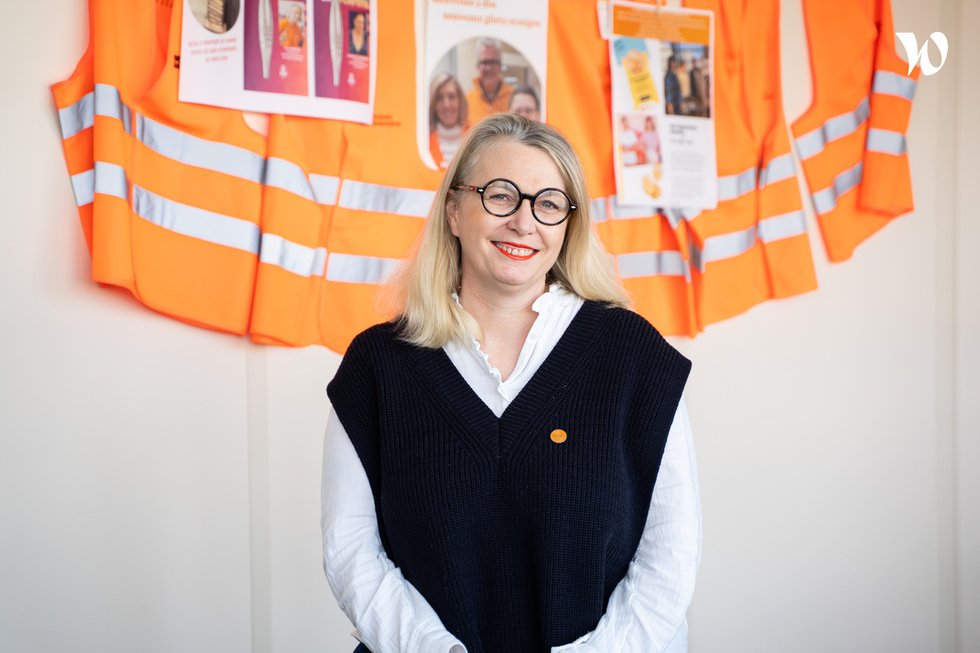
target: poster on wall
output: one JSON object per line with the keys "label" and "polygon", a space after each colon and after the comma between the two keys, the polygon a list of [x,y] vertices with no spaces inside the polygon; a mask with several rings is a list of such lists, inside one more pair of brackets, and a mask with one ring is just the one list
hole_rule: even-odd
{"label": "poster on wall", "polygon": [[178,100],[250,111],[347,120],[371,124],[373,111],[378,26],[375,0],[185,0],[182,27]]}
{"label": "poster on wall", "polygon": [[664,206],[707,209],[717,207],[717,176],[712,83],[713,57],[713,14],[708,11],[646,5],[622,0],[613,0],[609,5],[608,23],[612,88],[612,122],[617,200],[626,206]]}
{"label": "poster on wall", "polygon": [[545,99],[547,52],[547,3],[522,0],[420,0],[416,5],[417,78],[417,136],[420,156],[426,165],[435,169],[448,167],[463,134],[485,116],[501,111],[513,111],[535,120],[544,120],[546,115]]}

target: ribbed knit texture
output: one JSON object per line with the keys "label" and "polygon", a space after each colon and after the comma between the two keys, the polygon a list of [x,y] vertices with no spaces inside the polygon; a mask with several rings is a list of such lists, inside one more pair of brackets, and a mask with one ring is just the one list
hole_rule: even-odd
{"label": "ribbed knit texture", "polygon": [[[355,338],[328,388],[329,397],[363,464],[374,494],[382,540],[387,554],[436,611],[447,628],[465,644],[469,653],[538,653],[571,641],[595,628],[617,583],[624,577],[642,533],[667,435],[691,365],[638,314],[586,301],[544,363],[499,419],[471,390],[442,349],[419,348],[399,341],[392,323],[372,327]],[[567,440],[558,444],[549,437],[554,428],[567,431]]]}

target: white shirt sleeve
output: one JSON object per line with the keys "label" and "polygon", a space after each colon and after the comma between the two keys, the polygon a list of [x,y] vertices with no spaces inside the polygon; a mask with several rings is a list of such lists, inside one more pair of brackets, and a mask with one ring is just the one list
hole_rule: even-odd
{"label": "white shirt sleeve", "polygon": [[465,646],[444,627],[438,616],[422,595],[404,577],[387,556],[381,542],[372,491],[362,464],[340,420],[331,410],[324,441],[321,493],[321,526],[323,538],[324,568],[328,583],[342,610],[356,627],[355,636],[374,653],[466,653]]}
{"label": "white shirt sleeve", "polygon": [[624,578],[613,591],[606,610],[595,630],[566,645],[552,648],[552,653],[604,653],[612,651],[636,651],[670,653],[684,653],[688,650],[686,613],[693,596],[696,574],[701,558],[701,513],[695,454],[688,412],[682,398],[669,431],[644,530],[636,552]]}

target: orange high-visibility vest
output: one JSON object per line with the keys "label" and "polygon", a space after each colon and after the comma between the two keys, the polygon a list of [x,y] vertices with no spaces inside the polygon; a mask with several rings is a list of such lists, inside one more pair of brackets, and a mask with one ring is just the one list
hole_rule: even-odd
{"label": "orange high-visibility vest", "polygon": [[[299,345],[318,343],[341,353],[358,332],[385,319],[374,301],[381,284],[407,254],[423,227],[442,172],[426,168],[421,159],[416,139],[414,11],[413,3],[383,1],[378,3],[379,25],[410,26],[406,29],[388,29],[378,43],[379,77],[376,88],[374,125],[366,125],[289,117],[272,119],[269,134],[269,171],[263,217],[263,242],[251,333],[257,341]],[[277,167],[288,182],[275,183]]]}
{"label": "orange high-visibility vest", "polygon": [[633,299],[633,307],[666,335],[692,335],[697,332],[686,247],[665,217],[654,207],[636,208],[621,207],[617,201],[613,160],[609,42],[601,38],[598,28],[595,2],[588,0],[567,0],[549,3],[547,101],[547,121],[565,134],[581,158],[591,197],[592,220],[607,249],[615,256],[624,285]]}
{"label": "orange high-visibility vest", "polygon": [[[500,86],[492,101],[488,101],[480,85],[480,76],[471,79],[471,85],[466,94],[468,109],[468,119],[471,124],[475,124],[484,118],[494,113],[507,111],[514,88],[501,80]],[[459,83],[463,84],[465,80],[461,79]]]}
{"label": "orange high-visibility vest", "polygon": [[684,6],[713,10],[716,16],[714,81],[719,207],[686,218],[691,240],[692,273],[700,328],[738,314],[768,299],[787,297],[815,289],[817,284],[789,139],[782,111],[779,57],[779,0],[763,0],[746,4],[740,0],[688,0]]}
{"label": "orange high-visibility vest", "polygon": [[[373,302],[379,284],[407,252],[421,229],[441,173],[422,166],[415,134],[415,30],[393,30],[379,44],[380,67],[374,126],[273,117],[267,141],[245,125],[239,112],[177,103],[174,58],[179,52],[179,24],[160,0],[154,30],[165,38],[104,39],[143,81],[142,87],[116,70],[92,66],[91,47],[71,79],[54,90],[64,117],[82,127],[65,129],[65,148],[74,182],[91,183],[93,271],[111,261],[129,275],[95,277],[128,288],[147,305],[192,323],[243,333],[253,286],[252,338],[260,342],[297,345],[320,343],[340,352],[357,332],[381,319]],[[719,140],[720,208],[696,215],[620,206],[615,200],[609,96],[608,43],[600,38],[591,0],[570,0],[549,5],[548,120],[564,132],[583,158],[596,227],[613,254],[638,310],[667,334],[694,335],[707,324],[735,314],[765,299],[795,294],[815,286],[779,105],[778,68],[764,39],[752,50],[738,44],[774,35],[779,16],[770,2],[752,18],[704,0],[725,22],[734,17],[731,37],[718,38],[718,68],[725,52],[725,75],[714,73]],[[118,0],[92,0],[93,35],[122,16],[129,5]],[[378,6],[383,24],[407,25],[414,21],[412,4],[384,1]],[[112,228],[98,229],[112,214],[98,209],[101,195],[122,214]],[[86,125],[85,108],[103,97],[119,97],[112,109],[96,109]],[[134,56],[138,46],[156,42],[155,56]],[[98,154],[110,144],[119,144],[115,160]],[[115,246],[98,248],[102,235]],[[134,24],[147,25],[145,18],[130,17]],[[112,141],[109,126],[121,137]]]}
{"label": "orange high-visibility vest", "polygon": [[913,204],[905,135],[907,130],[919,69],[908,75],[908,65],[896,54],[890,0],[850,0],[830,3],[817,0],[803,0],[804,18],[809,45],[814,100],[807,111],[791,125],[828,256],[833,261],[848,260],[857,246],[897,216],[912,210]]}
{"label": "orange high-visibility vest", "polygon": [[[171,9],[169,2],[133,3],[89,0],[89,44],[71,76],[65,81],[52,86],[60,123],[66,160],[76,202],[92,258],[92,276],[95,281],[122,287],[136,293],[133,276],[129,200],[131,191],[128,172],[131,167],[133,120],[131,104],[123,100],[121,89],[126,89],[127,99],[144,94],[166,63],[167,35]],[[117,23],[129,26],[126,38],[104,37]]]}
{"label": "orange high-visibility vest", "polygon": [[385,36],[378,41],[379,78],[376,89],[373,125],[344,123],[343,134],[345,144],[339,194],[330,227],[326,275],[320,305],[320,324],[322,343],[336,351],[343,351],[358,332],[382,319],[375,301],[379,285],[409,252],[423,227],[443,171],[429,169],[422,162],[416,136],[416,55],[414,2],[378,2],[379,22]]}
{"label": "orange high-visibility vest", "polygon": [[[289,116],[271,116],[268,135],[268,155],[262,211],[262,236],[250,327],[251,339],[260,343],[299,346],[321,343],[320,326],[320,305],[326,266],[330,222],[340,186],[339,172],[343,151],[342,122]],[[344,306],[333,306],[333,312],[343,312]],[[325,320],[330,318],[330,308],[324,311]]]}
{"label": "orange high-visibility vest", "polygon": [[[146,306],[193,324],[241,334],[247,331],[260,239],[259,221],[265,160],[265,138],[247,126],[240,112],[177,102],[177,67],[179,60],[182,1],[159,0],[154,4],[121,0],[90,0],[90,46],[70,79],[53,88],[61,119],[66,153],[78,204],[86,205],[91,198],[91,234],[94,280],[127,288]],[[76,170],[87,163],[75,141],[88,129],[92,147],[91,172]]]}
{"label": "orange high-visibility vest", "polygon": [[[789,140],[782,114],[778,57],[778,2],[769,0],[743,6],[742,2],[706,0],[686,2],[689,7],[713,10],[716,20],[714,81],[719,203],[716,209],[698,212],[621,206],[615,201],[612,162],[608,45],[599,35],[590,2],[551,3],[549,31],[549,120],[564,130],[585,160],[592,194],[607,195],[606,221],[597,224],[607,248],[615,255],[624,284],[634,297],[634,307],[665,334],[694,336],[707,325],[732,316],[766,300],[798,294],[817,287]],[[575,103],[562,102],[574,88]]]}

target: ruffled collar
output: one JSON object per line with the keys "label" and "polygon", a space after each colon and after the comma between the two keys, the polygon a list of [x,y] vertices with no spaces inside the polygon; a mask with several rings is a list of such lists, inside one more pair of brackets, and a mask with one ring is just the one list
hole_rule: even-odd
{"label": "ruffled collar", "polygon": [[[575,298],[574,294],[567,290],[559,283],[555,282],[550,284],[547,291],[543,293],[532,303],[531,307],[538,315],[527,337],[532,343],[536,341],[543,324],[542,318],[562,304],[564,300]],[[482,349],[480,343],[473,335],[468,336],[469,347],[479,361],[481,361],[486,372],[494,378],[498,385],[498,392],[503,393],[503,381],[500,371],[489,362],[489,357]],[[454,291],[450,294],[455,301],[462,309],[458,293]],[[523,352],[526,345],[518,362],[518,368],[526,356]]]}

